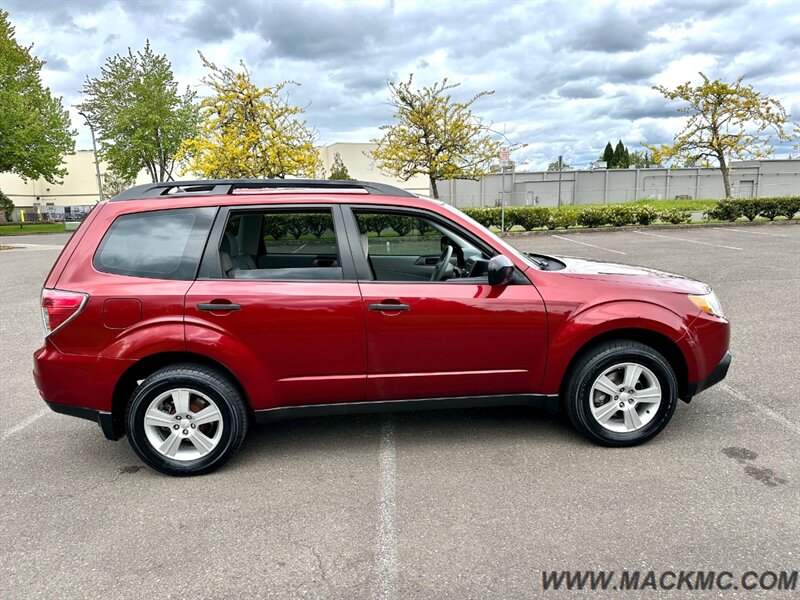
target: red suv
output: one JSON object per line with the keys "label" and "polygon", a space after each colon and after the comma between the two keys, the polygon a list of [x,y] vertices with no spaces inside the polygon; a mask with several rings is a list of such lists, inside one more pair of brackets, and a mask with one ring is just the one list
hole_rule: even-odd
{"label": "red suv", "polygon": [[668,424],[679,397],[685,401],[725,377],[729,364],[729,325],[710,286],[690,279],[647,269],[520,252],[452,206],[374,183],[301,180],[229,180],[145,184],[98,205],[71,238],[46,279],[40,303],[48,337],[34,356],[34,376],[42,397],[54,411],[95,420],[110,440],[126,434],[135,452],[151,467],[172,475],[202,474],[218,468],[238,450],[250,424],[302,416],[458,407],[525,405],[564,410],[575,427],[592,441],[609,446],[629,446],[650,440]]}

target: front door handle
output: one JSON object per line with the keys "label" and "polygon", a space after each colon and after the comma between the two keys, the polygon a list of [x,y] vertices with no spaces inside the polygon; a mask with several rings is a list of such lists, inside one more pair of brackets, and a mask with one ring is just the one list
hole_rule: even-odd
{"label": "front door handle", "polygon": [[201,311],[221,312],[222,311],[237,311],[241,309],[241,307],[239,304],[227,303],[197,303],[197,309]]}
{"label": "front door handle", "polygon": [[371,304],[368,306],[369,310],[384,312],[410,311],[410,305],[401,303],[397,301],[384,300],[383,302],[379,303]]}

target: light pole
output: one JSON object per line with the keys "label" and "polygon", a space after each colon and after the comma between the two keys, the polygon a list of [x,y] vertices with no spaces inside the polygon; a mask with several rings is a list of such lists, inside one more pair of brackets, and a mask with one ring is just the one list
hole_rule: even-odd
{"label": "light pole", "polygon": [[557,205],[560,209],[561,205],[561,200],[562,178],[562,167],[563,163],[562,159],[562,155],[559,155],[558,160],[558,174],[559,172],[558,180],[558,200]]}
{"label": "light pole", "polygon": [[104,195],[101,176],[99,166],[94,129],[91,122],[84,112],[78,111],[78,112],[85,120],[90,129],[92,141],[94,161],[96,173],[97,185],[98,186],[99,198],[98,202],[104,200]]}

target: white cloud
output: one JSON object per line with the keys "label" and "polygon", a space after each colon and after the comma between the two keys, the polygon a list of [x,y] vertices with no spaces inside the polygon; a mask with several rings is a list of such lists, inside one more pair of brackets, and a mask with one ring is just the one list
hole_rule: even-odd
{"label": "white cloud", "polygon": [[[529,143],[513,157],[520,163],[541,168],[561,153],[570,164],[581,166],[596,158],[608,140],[622,139],[631,149],[641,142],[668,142],[682,122],[671,114],[674,107],[650,89],[653,84],[674,85],[698,78],[698,69],[710,76],[732,79],[742,74],[760,91],[780,99],[789,110],[800,111],[800,4],[787,2],[753,3],[664,1],[531,3],[390,1],[382,2],[225,2],[196,0],[168,3],[152,0],[5,0],[21,44],[35,43],[34,52],[50,62],[42,74],[45,83],[70,106],[79,102],[83,78],[97,75],[107,56],[141,48],[148,38],[157,52],[168,55],[180,84],[197,86],[204,72],[196,50],[219,63],[233,66],[243,58],[259,84],[270,85],[289,78],[303,84],[290,92],[298,104],[310,103],[306,119],[318,130],[320,142],[363,141],[378,135],[378,126],[391,118],[385,83],[415,73],[415,80],[426,85],[445,77],[463,84],[453,94],[464,99],[485,88],[497,92],[476,102],[475,111],[514,141]],[[72,110],[79,148],[90,147],[89,131]]]}

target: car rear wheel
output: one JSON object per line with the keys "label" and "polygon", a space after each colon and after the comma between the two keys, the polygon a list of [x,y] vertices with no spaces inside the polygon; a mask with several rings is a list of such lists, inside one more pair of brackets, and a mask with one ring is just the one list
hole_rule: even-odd
{"label": "car rear wheel", "polygon": [[163,473],[178,476],[197,475],[211,472],[226,463],[239,448],[246,433],[248,421],[245,403],[239,392],[224,375],[212,369],[198,365],[184,364],[162,368],[145,379],[136,389],[129,404],[126,417],[128,439],[133,449],[146,464]]}
{"label": "car rear wheel", "polygon": [[653,348],[638,342],[624,340],[604,343],[591,349],[581,357],[570,372],[564,398],[566,412],[574,427],[593,442],[609,446],[630,446],[643,443],[657,435],[667,424],[676,410],[678,385],[674,371],[667,360]]}

